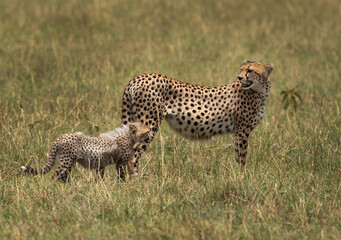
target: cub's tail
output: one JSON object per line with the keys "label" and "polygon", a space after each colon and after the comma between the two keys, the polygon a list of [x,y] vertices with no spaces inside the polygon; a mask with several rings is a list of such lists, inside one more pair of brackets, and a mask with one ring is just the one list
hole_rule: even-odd
{"label": "cub's tail", "polygon": [[22,171],[29,174],[37,175],[38,173],[40,174],[44,174],[50,171],[54,164],[57,157],[57,147],[54,143],[51,148],[48,160],[44,167],[40,169],[34,168],[27,166],[21,166]]}

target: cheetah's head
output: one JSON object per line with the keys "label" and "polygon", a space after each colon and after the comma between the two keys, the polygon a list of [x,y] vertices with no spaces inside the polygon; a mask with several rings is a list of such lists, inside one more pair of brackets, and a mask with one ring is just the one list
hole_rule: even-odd
{"label": "cheetah's head", "polygon": [[242,85],[243,90],[251,89],[258,92],[264,93],[269,90],[267,88],[270,81],[270,80],[269,76],[273,70],[274,65],[272,63],[270,64],[265,65],[261,63],[245,60],[243,64],[240,69],[241,71],[237,78]]}
{"label": "cheetah's head", "polygon": [[131,123],[128,123],[129,129],[129,131],[135,142],[145,142],[147,143],[151,141],[151,135],[150,128],[147,126],[139,122],[135,122]]}

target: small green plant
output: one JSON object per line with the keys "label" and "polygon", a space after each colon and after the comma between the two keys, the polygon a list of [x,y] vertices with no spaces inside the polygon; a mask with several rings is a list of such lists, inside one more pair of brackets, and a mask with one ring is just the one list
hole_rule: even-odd
{"label": "small green plant", "polygon": [[282,100],[283,108],[286,110],[291,108],[292,109],[296,112],[298,107],[302,104],[302,99],[300,95],[297,90],[296,90],[298,86],[295,87],[291,89],[287,88],[285,89],[287,90],[282,90],[280,94],[282,96]]}

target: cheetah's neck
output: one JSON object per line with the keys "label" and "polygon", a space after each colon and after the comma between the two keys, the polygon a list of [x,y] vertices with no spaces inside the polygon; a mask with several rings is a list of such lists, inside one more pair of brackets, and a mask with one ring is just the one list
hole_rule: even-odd
{"label": "cheetah's neck", "polygon": [[263,91],[259,92],[261,96],[261,98],[264,102],[265,103],[267,99],[270,94],[271,83],[269,78],[266,83],[265,83],[263,87]]}

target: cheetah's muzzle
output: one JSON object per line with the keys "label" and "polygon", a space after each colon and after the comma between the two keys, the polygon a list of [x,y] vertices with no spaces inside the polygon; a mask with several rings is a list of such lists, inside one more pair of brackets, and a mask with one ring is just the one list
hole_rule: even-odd
{"label": "cheetah's muzzle", "polygon": [[242,83],[242,87],[245,91],[246,90],[252,87],[253,83],[252,81],[247,80],[244,82],[245,81],[240,81],[241,85]]}

